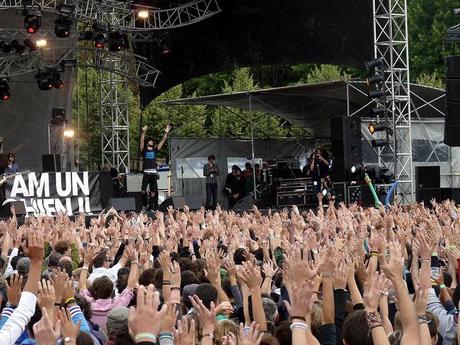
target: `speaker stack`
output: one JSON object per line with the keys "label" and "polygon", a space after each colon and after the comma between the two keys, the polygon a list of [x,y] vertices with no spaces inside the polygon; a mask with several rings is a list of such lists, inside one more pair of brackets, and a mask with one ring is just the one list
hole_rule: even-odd
{"label": "speaker stack", "polygon": [[361,121],[359,117],[348,117],[344,117],[331,119],[331,131],[333,160],[332,169],[332,180],[335,182],[344,182],[348,181],[351,167],[362,163],[362,153],[361,130]]}
{"label": "speaker stack", "polygon": [[440,166],[417,166],[416,169],[416,199],[418,203],[423,201],[426,206],[429,206],[431,199],[435,199],[439,202],[442,198],[440,184]]}
{"label": "speaker stack", "polygon": [[459,133],[460,127],[460,56],[449,56],[445,58],[446,72],[446,90],[447,112],[445,120],[444,141],[445,144],[451,146],[460,146],[460,137]]}

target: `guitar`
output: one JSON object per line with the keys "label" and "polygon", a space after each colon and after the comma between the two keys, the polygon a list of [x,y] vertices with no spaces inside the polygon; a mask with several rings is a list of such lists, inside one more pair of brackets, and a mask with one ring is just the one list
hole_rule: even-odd
{"label": "guitar", "polygon": [[5,174],[0,177],[0,186],[1,186],[8,181],[15,178],[16,176],[29,174],[30,172],[30,170],[26,170],[22,172],[18,172],[13,174]]}

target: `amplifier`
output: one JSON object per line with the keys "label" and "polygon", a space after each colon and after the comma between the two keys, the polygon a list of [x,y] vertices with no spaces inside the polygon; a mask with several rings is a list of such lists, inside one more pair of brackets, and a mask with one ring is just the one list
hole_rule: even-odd
{"label": "amplifier", "polygon": [[303,206],[307,203],[306,197],[306,193],[304,192],[285,192],[279,191],[278,193],[277,191],[276,199],[277,207],[283,207],[296,205],[297,206]]}

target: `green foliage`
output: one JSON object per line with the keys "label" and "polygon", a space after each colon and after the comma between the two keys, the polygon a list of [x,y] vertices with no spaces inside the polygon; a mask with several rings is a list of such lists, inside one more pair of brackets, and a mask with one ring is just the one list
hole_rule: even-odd
{"label": "green foliage", "polygon": [[416,83],[420,85],[423,85],[441,89],[445,89],[445,86],[444,77],[435,72],[434,73],[428,74],[421,74],[417,79]]}
{"label": "green foliage", "polygon": [[347,80],[351,78],[351,76],[346,74],[339,66],[325,64],[321,64],[323,65],[316,66],[307,74],[306,78],[302,78],[299,82],[310,84],[322,82],[332,81]]}
{"label": "green foliage", "polygon": [[453,15],[453,9],[458,7],[458,1],[452,0],[408,0],[408,17],[410,59],[412,79],[417,80],[420,75],[434,73],[440,75],[444,74],[443,65],[443,46],[442,42],[448,28],[458,23],[458,19]]}

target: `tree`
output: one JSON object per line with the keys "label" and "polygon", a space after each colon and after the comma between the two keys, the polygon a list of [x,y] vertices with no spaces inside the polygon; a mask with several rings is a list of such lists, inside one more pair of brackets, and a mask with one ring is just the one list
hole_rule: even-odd
{"label": "tree", "polygon": [[434,73],[428,74],[422,74],[417,78],[416,83],[420,85],[423,85],[441,89],[445,89],[444,77],[435,72]]}

